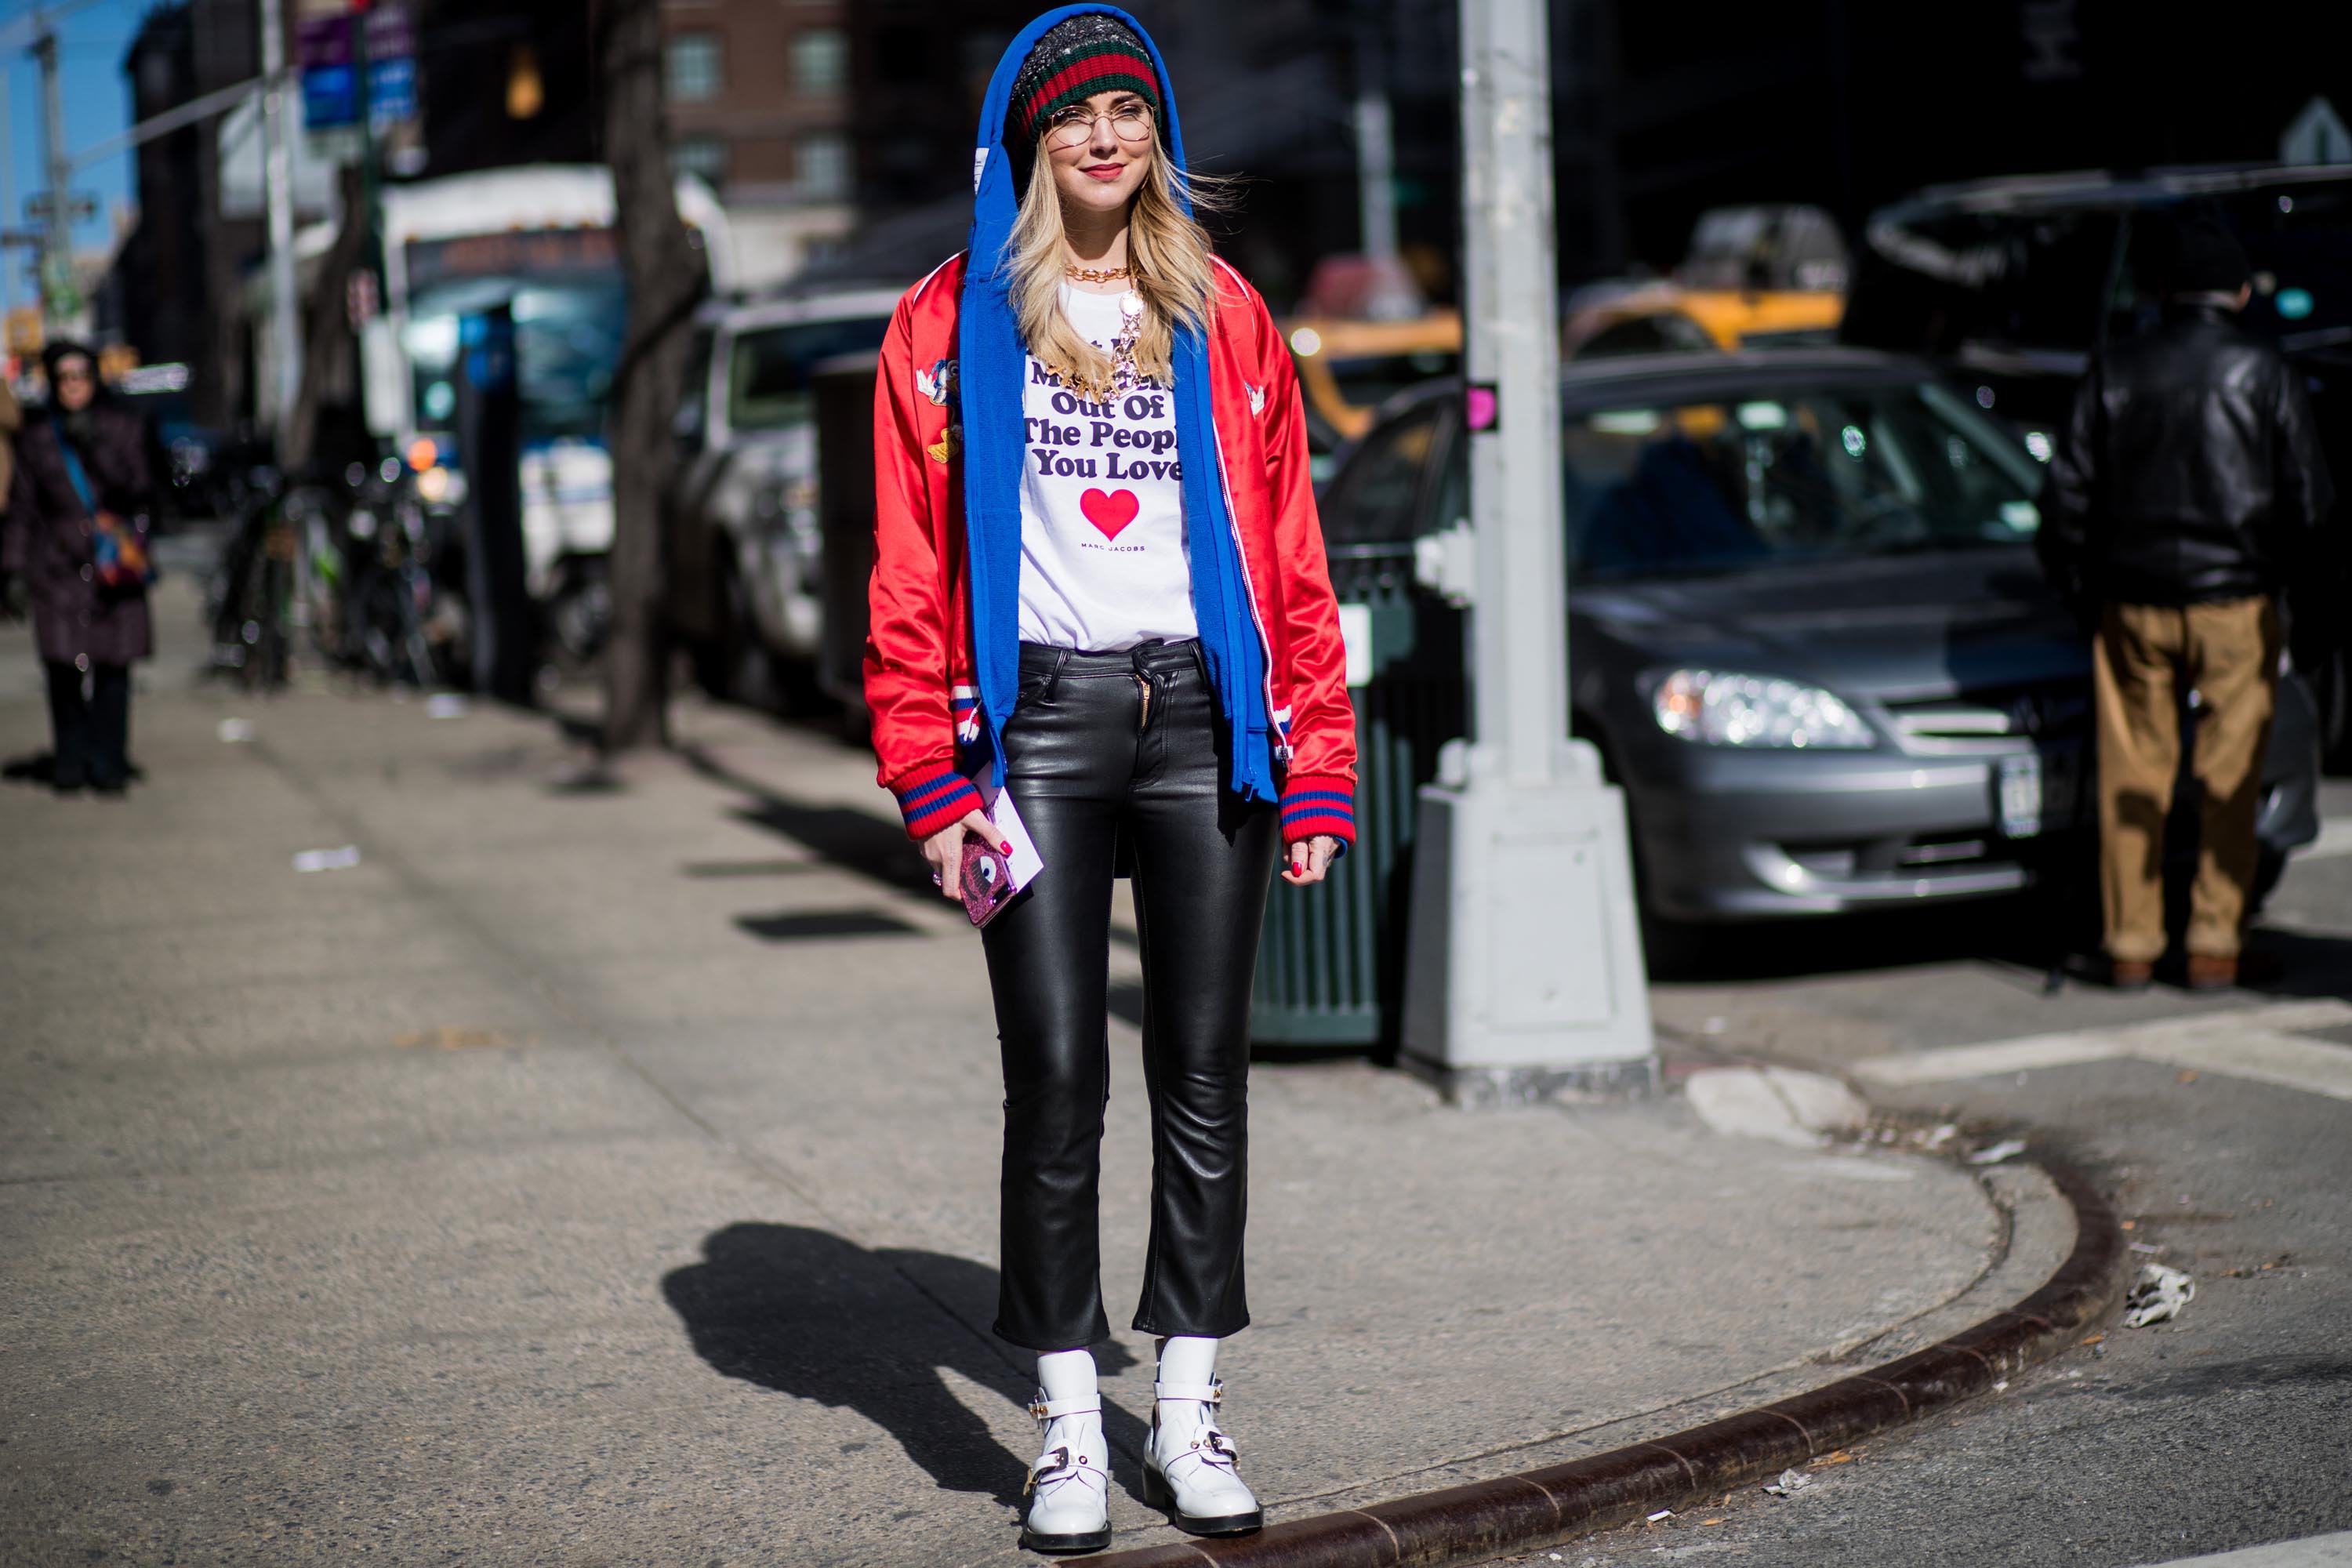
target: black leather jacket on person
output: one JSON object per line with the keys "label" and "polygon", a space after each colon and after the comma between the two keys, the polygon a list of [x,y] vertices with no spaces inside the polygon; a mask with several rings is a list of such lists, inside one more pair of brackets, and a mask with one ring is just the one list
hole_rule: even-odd
{"label": "black leather jacket on person", "polygon": [[2333,498],[2302,376],[2272,345],[2243,331],[2224,307],[2199,304],[2179,309],[2156,331],[2109,347],[2093,360],[2048,468],[2038,549],[2056,587],[2080,608],[2100,602],[2180,605],[2275,595],[2305,562],[2321,556],[2319,533]]}

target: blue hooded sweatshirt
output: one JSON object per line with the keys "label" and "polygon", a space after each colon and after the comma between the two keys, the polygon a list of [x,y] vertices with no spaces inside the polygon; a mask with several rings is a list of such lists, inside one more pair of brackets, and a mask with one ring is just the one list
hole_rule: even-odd
{"label": "blue hooded sweatshirt", "polygon": [[[1016,180],[1003,141],[1013,81],[1033,48],[1048,30],[1073,16],[1099,12],[1131,27],[1149,52],[1160,91],[1161,154],[1184,169],[1183,143],[1165,62],[1149,36],[1129,13],[1105,5],[1072,5],[1044,12],[1014,38],[995,68],[981,114],[975,154],[975,203],[958,320],[958,380],[962,413],[964,496],[976,680],[992,773],[1016,695],[1024,429],[1021,417],[1027,356],[1010,295],[1009,242],[1017,216]],[[1173,388],[1192,600],[1210,677],[1233,741],[1231,787],[1246,799],[1275,802],[1278,797],[1265,694],[1265,652],[1251,603],[1223,486],[1213,421],[1206,344],[1201,329],[1179,325],[1172,351]]]}

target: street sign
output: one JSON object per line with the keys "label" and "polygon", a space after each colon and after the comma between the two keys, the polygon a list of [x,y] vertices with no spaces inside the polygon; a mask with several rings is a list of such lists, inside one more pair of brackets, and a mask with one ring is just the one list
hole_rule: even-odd
{"label": "street sign", "polygon": [[[68,220],[77,223],[85,222],[96,217],[98,211],[97,198],[89,193],[70,193],[68,198],[67,210]],[[28,196],[24,204],[26,218],[39,222],[47,222],[53,205],[47,192],[39,192]]]}
{"label": "street sign", "polygon": [[349,126],[356,121],[355,70],[349,63],[309,66],[300,72],[305,128],[313,132]]}
{"label": "street sign", "polygon": [[415,62],[413,57],[381,58],[371,57],[369,76],[371,123],[379,132],[417,116]]}
{"label": "street sign", "polygon": [[379,5],[357,12],[307,5],[298,21],[296,60],[300,72],[306,126],[314,132],[355,126],[358,114],[358,79],[354,27],[364,17],[370,125],[379,132],[417,116],[415,29],[404,5]]}
{"label": "street sign", "polygon": [[2279,160],[2285,164],[2326,164],[2352,163],[2352,132],[2325,96],[2315,96],[2281,133]]}

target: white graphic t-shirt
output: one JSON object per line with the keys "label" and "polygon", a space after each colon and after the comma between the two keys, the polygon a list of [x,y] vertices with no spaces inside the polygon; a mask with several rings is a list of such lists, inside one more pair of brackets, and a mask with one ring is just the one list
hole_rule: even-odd
{"label": "white graphic t-shirt", "polygon": [[[1140,384],[1099,403],[1061,385],[1033,354],[1024,394],[1025,426],[1019,635],[1024,641],[1094,652],[1127,650],[1150,639],[1184,640],[1199,635],[1192,599],[1173,399],[1166,387]],[[1082,336],[1108,352],[1123,323],[1121,294],[1095,294],[1063,286],[1063,310]]]}

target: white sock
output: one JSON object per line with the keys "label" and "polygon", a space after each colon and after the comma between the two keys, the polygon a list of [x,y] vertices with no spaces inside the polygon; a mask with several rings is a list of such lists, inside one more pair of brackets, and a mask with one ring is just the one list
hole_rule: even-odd
{"label": "white sock", "polygon": [[1092,1401],[1097,1397],[1097,1365],[1089,1349],[1080,1348],[1063,1352],[1041,1352],[1037,1359],[1037,1379],[1047,1402]]}
{"label": "white sock", "polygon": [[1220,1342],[1217,1338],[1196,1336],[1173,1336],[1159,1341],[1157,1380],[1171,1384],[1203,1385],[1213,1383]]}
{"label": "white sock", "polygon": [[[1198,1336],[1173,1336],[1159,1341],[1157,1380],[1164,1384],[1207,1385],[1213,1382],[1219,1340]],[[1167,1451],[1181,1452],[1213,1418],[1210,1404],[1191,1398],[1158,1399],[1155,1407],[1155,1424]]]}

